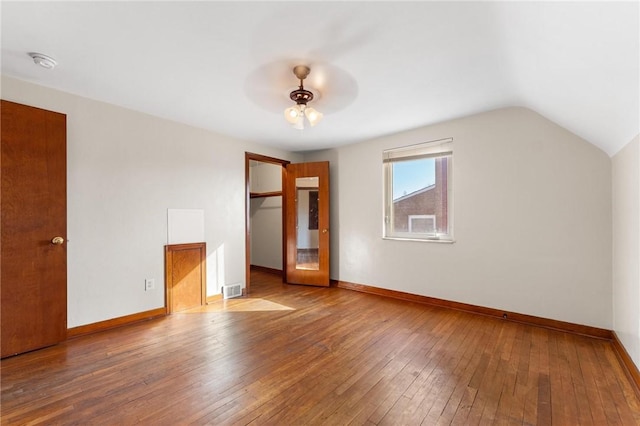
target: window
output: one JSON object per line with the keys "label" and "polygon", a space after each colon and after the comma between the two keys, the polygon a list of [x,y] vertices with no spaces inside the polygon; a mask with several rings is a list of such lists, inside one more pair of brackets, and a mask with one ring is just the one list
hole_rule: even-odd
{"label": "window", "polygon": [[383,238],[453,242],[452,204],[452,171],[453,143],[452,138],[383,151],[384,185],[384,217]]}

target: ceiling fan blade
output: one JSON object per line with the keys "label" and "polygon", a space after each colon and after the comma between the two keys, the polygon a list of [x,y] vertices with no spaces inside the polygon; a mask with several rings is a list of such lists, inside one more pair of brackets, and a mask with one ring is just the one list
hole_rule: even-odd
{"label": "ceiling fan blade", "polygon": [[289,92],[297,88],[299,83],[293,72],[293,68],[298,65],[308,65],[311,69],[310,75],[304,80],[304,87],[314,93],[313,106],[326,115],[342,110],[356,99],[358,92],[358,86],[356,80],[350,74],[338,67],[325,63],[315,63],[302,59],[283,59],[262,65],[248,75],[244,87],[245,95],[255,104],[271,112],[280,114],[284,108],[291,106]]}
{"label": "ceiling fan blade", "polygon": [[319,92],[321,96],[313,103],[318,109],[328,114],[337,112],[345,108],[357,98],[358,92],[358,84],[354,77],[339,67],[330,64],[325,63],[321,64],[313,64],[311,67],[311,72],[308,78],[309,82],[308,85]]}

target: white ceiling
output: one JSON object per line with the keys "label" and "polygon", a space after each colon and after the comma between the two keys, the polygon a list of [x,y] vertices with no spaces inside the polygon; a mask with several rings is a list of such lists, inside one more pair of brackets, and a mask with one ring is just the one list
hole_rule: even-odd
{"label": "white ceiling", "polygon": [[[633,2],[307,2],[2,2],[2,74],[248,140],[296,151],[328,148],[501,107],[525,105],[605,150],[611,156],[640,132],[640,60],[639,3]],[[283,118],[283,109],[292,104],[286,94],[298,84],[290,69],[301,62],[312,67],[308,82],[321,96],[311,104],[326,115],[318,126],[300,131],[290,128]],[[53,71],[36,67],[26,53],[34,51],[53,56],[60,63]]]}

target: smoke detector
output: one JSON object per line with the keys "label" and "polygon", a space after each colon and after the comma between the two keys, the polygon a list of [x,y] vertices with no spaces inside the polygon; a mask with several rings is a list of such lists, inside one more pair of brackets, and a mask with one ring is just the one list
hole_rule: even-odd
{"label": "smoke detector", "polygon": [[57,61],[51,57],[47,55],[39,53],[31,52],[30,51],[29,56],[33,59],[34,63],[46,69],[53,69],[57,65]]}

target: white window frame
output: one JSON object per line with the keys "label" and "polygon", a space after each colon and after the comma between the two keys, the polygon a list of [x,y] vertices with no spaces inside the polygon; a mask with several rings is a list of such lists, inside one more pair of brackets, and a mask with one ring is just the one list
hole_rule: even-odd
{"label": "white window frame", "polygon": [[[383,239],[437,242],[454,243],[453,228],[454,230],[453,215],[454,204],[453,200],[453,138],[439,140],[402,147],[383,150]],[[424,158],[438,158],[439,157],[448,156],[447,166],[447,215],[448,233],[418,233],[393,231],[394,220],[393,215],[393,163]],[[414,216],[434,216],[432,215],[410,215]]]}

